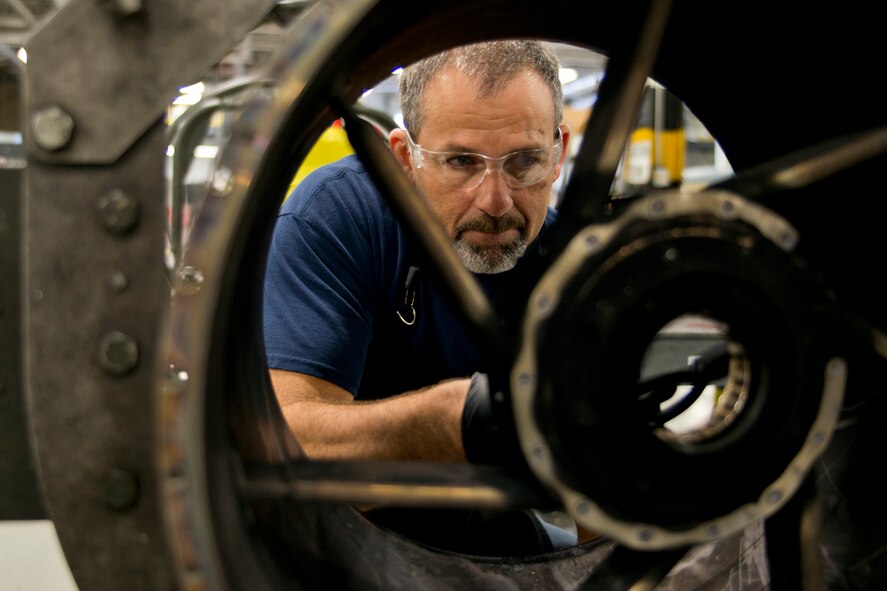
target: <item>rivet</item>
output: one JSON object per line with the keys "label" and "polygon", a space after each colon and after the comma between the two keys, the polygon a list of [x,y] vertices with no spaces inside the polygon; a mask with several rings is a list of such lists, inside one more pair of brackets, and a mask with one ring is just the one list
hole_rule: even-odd
{"label": "rivet", "polygon": [[141,12],[143,5],[141,0],[113,0],[110,2],[112,11],[122,16],[130,16]]}
{"label": "rivet", "polygon": [[126,290],[129,284],[128,277],[122,272],[117,271],[111,274],[109,278],[108,283],[111,289],[116,292],[122,292]]}
{"label": "rivet", "polygon": [[172,365],[170,365],[166,382],[166,388],[168,392],[176,394],[182,393],[187,385],[190,377],[187,371],[179,369]]}
{"label": "rivet", "polygon": [[836,377],[842,375],[845,369],[845,365],[843,359],[839,358],[831,358],[827,365],[827,369],[829,373],[832,377]]}
{"label": "rivet", "polygon": [[797,244],[798,236],[794,233],[789,231],[785,231],[780,237],[780,244],[783,249],[787,251],[792,251]]}
{"label": "rivet", "polygon": [[117,234],[124,234],[130,231],[137,223],[139,212],[139,204],[137,200],[120,189],[113,189],[107,194],[100,198],[97,205],[102,221],[106,228]]}
{"label": "rivet", "polygon": [[651,202],[650,207],[650,212],[656,216],[661,215],[665,210],[665,204],[662,200],[658,199]]}
{"label": "rivet", "polygon": [[179,271],[177,275],[179,280],[177,290],[186,295],[191,295],[199,291],[204,281],[204,276],[201,270],[192,266],[184,266]]}
{"label": "rivet", "polygon": [[119,331],[113,331],[103,336],[99,344],[99,363],[107,372],[120,376],[125,375],[135,368],[138,362],[139,356],[138,344],[135,339]]}
{"label": "rivet", "polygon": [[125,511],[133,507],[136,503],[140,494],[139,480],[135,475],[125,470],[118,468],[112,468],[105,477],[104,488],[104,497],[107,505],[111,508],[117,511]]}
{"label": "rivet", "polygon": [[34,140],[37,145],[44,150],[49,151],[59,150],[69,143],[73,134],[74,124],[73,118],[59,106],[52,105],[37,110],[31,117],[31,127]]}
{"label": "rivet", "polygon": [[541,311],[544,311],[548,309],[551,303],[551,299],[547,295],[543,294],[536,298],[536,308]]}

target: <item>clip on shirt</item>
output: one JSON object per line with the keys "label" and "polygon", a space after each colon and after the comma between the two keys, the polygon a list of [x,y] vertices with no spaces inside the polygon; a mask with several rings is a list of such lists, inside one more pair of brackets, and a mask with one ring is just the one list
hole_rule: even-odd
{"label": "clip on shirt", "polygon": [[[405,291],[403,305],[405,314],[402,314],[400,310],[396,310],[396,314],[403,323],[408,326],[412,326],[416,320],[416,312],[415,307],[416,295],[415,280],[419,270],[418,266],[411,266],[408,271],[404,287]],[[409,318],[405,317],[406,313]]]}

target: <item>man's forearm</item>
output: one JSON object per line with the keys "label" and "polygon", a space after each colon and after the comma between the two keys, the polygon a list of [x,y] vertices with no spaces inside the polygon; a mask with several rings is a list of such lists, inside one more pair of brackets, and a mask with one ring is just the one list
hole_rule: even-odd
{"label": "man's forearm", "polygon": [[465,461],[465,455],[462,445],[461,418],[469,382],[468,378],[447,381],[422,390],[376,401],[337,401],[322,397],[282,397],[281,404],[285,419],[308,457],[316,459],[417,459],[441,461]]}

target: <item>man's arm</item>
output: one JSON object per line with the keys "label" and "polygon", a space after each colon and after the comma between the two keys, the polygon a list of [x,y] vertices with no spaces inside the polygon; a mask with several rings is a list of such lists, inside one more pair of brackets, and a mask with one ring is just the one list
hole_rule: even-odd
{"label": "man's arm", "polygon": [[462,414],[470,382],[469,378],[449,380],[423,389],[376,401],[355,401],[349,392],[331,382],[305,374],[271,368],[270,377],[286,421],[308,457],[315,459],[417,459],[439,461],[465,461],[461,429]]}

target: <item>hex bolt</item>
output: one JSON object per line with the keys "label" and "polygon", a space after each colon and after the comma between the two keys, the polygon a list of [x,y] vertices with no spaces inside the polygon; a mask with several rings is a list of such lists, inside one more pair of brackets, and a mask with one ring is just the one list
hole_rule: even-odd
{"label": "hex bolt", "polygon": [[139,203],[136,199],[119,189],[114,189],[99,199],[97,206],[102,222],[107,229],[117,234],[125,234],[134,228],[137,222],[139,213]]}
{"label": "hex bolt", "polygon": [[103,336],[99,344],[99,363],[103,369],[114,375],[121,376],[127,374],[136,367],[139,357],[138,343],[135,339],[119,331],[113,331]]}
{"label": "hex bolt", "polygon": [[56,151],[67,145],[70,141],[74,131],[74,120],[70,115],[57,105],[51,105],[38,110],[32,115],[31,124],[34,142],[42,149],[48,151]]}
{"label": "hex bolt", "polygon": [[118,468],[112,468],[105,477],[104,486],[104,496],[106,504],[112,509],[116,511],[126,511],[134,507],[140,495],[140,485],[137,476],[128,471]]}

